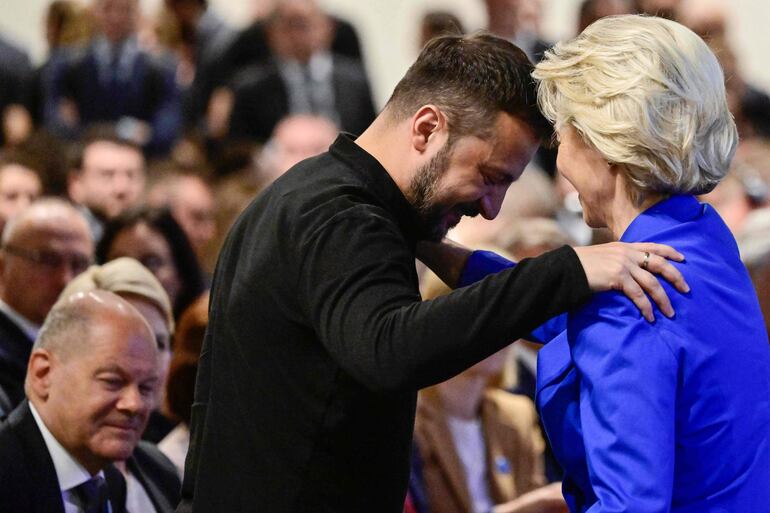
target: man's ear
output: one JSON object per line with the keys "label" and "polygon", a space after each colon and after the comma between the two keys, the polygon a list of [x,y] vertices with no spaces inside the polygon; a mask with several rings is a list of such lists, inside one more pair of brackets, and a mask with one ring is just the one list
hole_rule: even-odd
{"label": "man's ear", "polygon": [[53,360],[53,356],[47,349],[35,349],[31,355],[28,364],[25,390],[28,396],[33,396],[43,401],[47,400],[51,386],[51,371],[54,364]]}
{"label": "man's ear", "polygon": [[430,104],[421,107],[412,117],[411,130],[411,139],[414,149],[421,153],[427,151],[429,145],[438,144],[438,148],[442,146],[447,138],[448,132],[447,121],[445,115],[436,105]]}

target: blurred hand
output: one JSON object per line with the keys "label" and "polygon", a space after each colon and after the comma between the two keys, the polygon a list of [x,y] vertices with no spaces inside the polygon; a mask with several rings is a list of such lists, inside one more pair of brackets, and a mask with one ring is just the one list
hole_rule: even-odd
{"label": "blurred hand", "polygon": [[563,498],[561,490],[561,483],[552,483],[525,494],[512,501],[502,504],[496,506],[492,509],[492,513],[569,513],[569,510]]}
{"label": "blurred hand", "polygon": [[652,243],[626,243],[614,242],[607,244],[575,248],[588,280],[589,287],[595,292],[611,290],[621,291],[631,299],[649,322],[654,321],[653,307],[646,295],[649,295],[664,315],[672,317],[675,313],[663,288],[654,275],[658,274],[671,283],[678,290],[685,293],[690,290],[682,275],[668,260],[682,262],[685,257],[669,246]]}

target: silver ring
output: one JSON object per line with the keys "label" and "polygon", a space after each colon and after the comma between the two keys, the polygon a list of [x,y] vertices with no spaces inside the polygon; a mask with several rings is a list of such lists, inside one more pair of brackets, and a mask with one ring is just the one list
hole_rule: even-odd
{"label": "silver ring", "polygon": [[641,265],[641,268],[645,270],[647,270],[648,265],[650,256],[650,253],[648,252],[644,252],[644,259]]}

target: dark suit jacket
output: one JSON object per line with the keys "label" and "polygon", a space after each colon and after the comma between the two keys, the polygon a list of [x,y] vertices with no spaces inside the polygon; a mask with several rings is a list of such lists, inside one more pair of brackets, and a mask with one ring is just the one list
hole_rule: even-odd
{"label": "dark suit jacket", "polygon": [[[271,54],[267,41],[264,20],[257,20],[239,33],[226,52],[223,60],[227,68],[224,78],[228,79],[233,77],[240,70],[256,64],[263,64],[269,61]],[[334,36],[331,43],[331,50],[334,54],[348,57],[358,61],[362,60],[361,48],[357,31],[348,21],[335,17],[331,17],[334,24]]]}
{"label": "dark suit jacket", "polygon": [[175,468],[171,461],[154,445],[144,441],[140,441],[132,455],[126,462],[127,467],[140,483],[145,490],[158,513],[172,513],[179,502],[181,483]]}
{"label": "dark suit jacket", "polygon": [[[64,506],[59,485],[54,466],[41,433],[33,417],[27,401],[25,399],[0,426],[0,511],[7,512],[42,513],[64,513]],[[124,513],[125,495],[125,483],[120,472],[115,468],[110,466],[104,469],[113,513]]]}
{"label": "dark suit jacket", "polygon": [[[174,72],[171,64],[141,51],[137,53],[131,68],[131,75],[123,81],[110,85],[99,79],[99,67],[95,48],[93,44],[70,58],[52,82],[53,104],[58,103],[57,99],[63,97],[71,99],[77,107],[80,118],[80,129],[92,123],[116,121],[125,116],[136,118],[150,124],[154,133],[147,148],[152,151],[166,151],[177,137],[181,128],[181,98],[175,82]],[[56,122],[54,128],[64,126],[62,122]]]}
{"label": "dark suit jacket", "polygon": [[[264,141],[269,138],[275,125],[289,113],[288,93],[276,63],[272,61],[266,64],[255,66],[247,69],[234,80],[233,85],[235,99],[230,121],[230,138]],[[363,132],[374,119],[375,115],[368,80],[360,63],[350,58],[334,55],[332,78],[335,100],[335,109],[338,115],[341,130],[358,135]]]}
{"label": "dark suit jacket", "polygon": [[[24,383],[27,365],[33,342],[11,319],[0,311],[0,409],[8,413],[24,400]],[[8,404],[4,404],[4,398],[8,400]]]}

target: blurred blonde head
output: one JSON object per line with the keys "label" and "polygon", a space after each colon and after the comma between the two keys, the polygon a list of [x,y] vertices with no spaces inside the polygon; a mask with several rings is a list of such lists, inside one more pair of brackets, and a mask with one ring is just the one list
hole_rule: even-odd
{"label": "blurred blonde head", "polygon": [[727,106],[723,75],[717,59],[702,39],[686,27],[666,19],[632,15],[625,15],[599,19],[573,40],[557,44],[536,67],[533,76],[539,81],[538,100],[543,112],[558,128],[571,124],[588,144],[596,148],[608,162],[621,166],[625,169],[633,201],[640,202],[647,193],[668,194],[681,193],[698,194],[711,191],[727,172],[738,140],[735,124]]}

